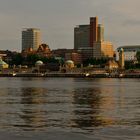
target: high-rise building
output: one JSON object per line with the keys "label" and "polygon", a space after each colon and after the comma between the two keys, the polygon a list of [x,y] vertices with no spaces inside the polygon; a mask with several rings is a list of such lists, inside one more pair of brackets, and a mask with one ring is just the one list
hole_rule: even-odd
{"label": "high-rise building", "polygon": [[80,25],[74,28],[74,49],[77,49],[75,50],[83,48],[86,49],[84,48],[94,47],[94,41],[95,43],[98,39],[98,17],[91,17],[90,20],[90,24],[84,25]]}
{"label": "high-rise building", "polygon": [[90,31],[90,26],[88,25],[80,25],[74,28],[74,49],[76,50],[80,48],[85,48],[89,47],[90,43],[89,41]]}
{"label": "high-rise building", "polygon": [[34,28],[26,28],[22,30],[22,51],[25,50],[32,48],[33,50],[37,50],[40,44],[41,44],[41,40],[40,29]]}
{"label": "high-rise building", "polygon": [[81,25],[77,26],[74,30],[74,49],[78,50],[82,56],[82,59],[85,60],[89,58],[99,58],[97,59],[106,58],[112,58],[114,56],[114,52],[112,43],[110,42],[104,41],[104,26],[102,24],[98,24],[98,17],[90,17],[90,24],[88,25]]}
{"label": "high-rise building", "polygon": [[97,29],[98,25],[98,17],[91,17],[90,20],[90,47],[93,47],[94,46],[94,42],[98,41],[97,40],[98,34],[97,36],[98,32],[98,27]]}
{"label": "high-rise building", "polygon": [[98,32],[97,36],[98,34],[97,38],[97,42],[101,42],[104,41],[104,26],[102,24],[98,24]]}
{"label": "high-rise building", "polygon": [[93,57],[98,59],[103,58],[113,58],[114,56],[113,44],[110,42],[105,41],[101,41],[99,42],[94,42],[93,53]]}

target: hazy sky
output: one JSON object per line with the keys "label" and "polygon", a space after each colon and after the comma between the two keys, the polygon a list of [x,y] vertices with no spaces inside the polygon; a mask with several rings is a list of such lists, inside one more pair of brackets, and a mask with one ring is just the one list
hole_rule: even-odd
{"label": "hazy sky", "polygon": [[8,50],[12,50],[21,51],[21,34],[22,28],[32,27],[41,29],[42,37],[42,41],[50,46],[51,49],[62,48],[73,48],[74,33],[73,31],[75,26],[81,24],[89,24],[89,17],[95,16],[99,16],[99,23],[103,23],[105,27],[105,39],[110,41],[114,44],[114,48],[115,48],[121,45],[134,44],[140,44],[140,0],[0,0],[0,49]]}

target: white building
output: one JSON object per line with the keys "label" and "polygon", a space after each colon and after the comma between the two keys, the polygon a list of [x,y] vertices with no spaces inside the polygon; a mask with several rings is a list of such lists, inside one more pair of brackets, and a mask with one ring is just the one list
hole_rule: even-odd
{"label": "white building", "polygon": [[131,46],[121,46],[118,48],[117,49],[117,61],[118,59],[118,53],[121,49],[121,47],[124,51],[124,60],[127,61],[136,61],[137,60],[136,55],[137,52],[140,51],[140,45],[135,45]]}
{"label": "white building", "polygon": [[24,30],[23,28],[22,35],[22,51],[25,50],[32,48],[33,50],[37,50],[39,46],[41,43],[41,39],[40,30],[35,28],[25,28]]}

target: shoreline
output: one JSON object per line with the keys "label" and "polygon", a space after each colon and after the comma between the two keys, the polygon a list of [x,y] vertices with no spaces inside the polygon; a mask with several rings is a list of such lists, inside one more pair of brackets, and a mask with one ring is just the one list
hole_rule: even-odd
{"label": "shoreline", "polygon": [[126,74],[120,75],[118,74],[114,75],[100,74],[96,74],[80,73],[44,73],[46,74],[40,73],[15,73],[13,74],[0,74],[0,77],[64,77],[69,78],[67,77],[74,78],[140,78],[140,74]]}

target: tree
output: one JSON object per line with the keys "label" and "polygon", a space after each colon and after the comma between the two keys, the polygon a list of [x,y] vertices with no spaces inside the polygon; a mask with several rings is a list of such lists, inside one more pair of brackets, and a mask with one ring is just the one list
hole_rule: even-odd
{"label": "tree", "polygon": [[40,60],[40,57],[36,54],[31,54],[27,55],[26,61],[25,59],[27,65],[30,66],[34,66],[36,62],[36,61]]}
{"label": "tree", "polygon": [[137,59],[140,64],[140,52],[139,50],[136,54]]}
{"label": "tree", "polygon": [[16,53],[18,54],[14,54],[12,57],[11,61],[8,63],[11,65],[22,65],[22,64],[24,60],[24,59],[20,53]]}
{"label": "tree", "polygon": [[84,66],[93,65],[102,65],[106,63],[108,59],[102,58],[98,59],[94,58],[90,58],[88,59],[83,62]]}

